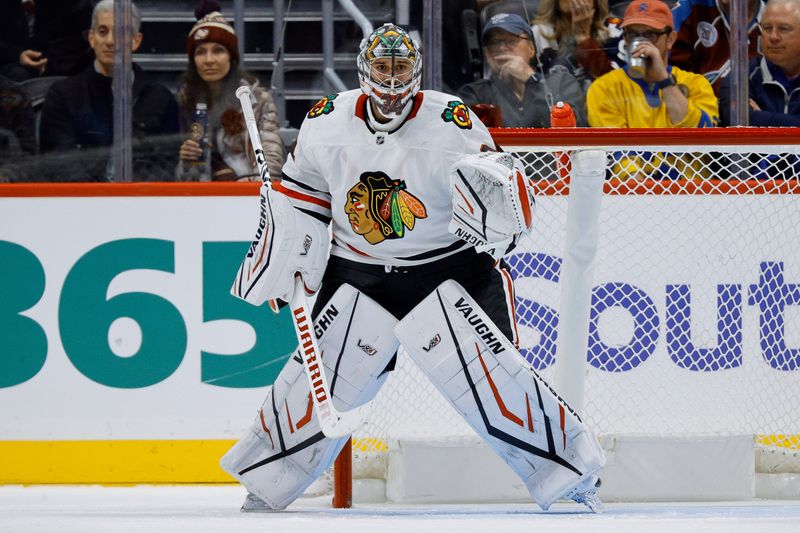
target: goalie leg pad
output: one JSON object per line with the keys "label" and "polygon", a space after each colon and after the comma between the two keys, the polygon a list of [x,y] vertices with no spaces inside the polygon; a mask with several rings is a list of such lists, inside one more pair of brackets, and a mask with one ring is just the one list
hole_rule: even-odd
{"label": "goalie leg pad", "polygon": [[260,198],[260,220],[255,236],[239,269],[230,293],[254,305],[259,305],[270,299],[290,300],[295,272],[300,272],[311,294],[319,288],[327,261],[330,244],[328,227],[320,221],[292,207],[287,197],[262,184]]}
{"label": "goalie leg pad", "polygon": [[448,280],[442,284],[403,319],[395,329],[396,336],[415,362],[456,410],[487,443],[524,481],[532,497],[542,508],[547,509],[555,501],[591,480],[605,463],[604,455],[595,438],[573,410],[544,382],[475,302],[458,283]]}
{"label": "goalie leg pad", "polygon": [[[295,353],[287,362],[269,392],[252,426],[245,435],[221,460],[221,466],[271,508],[277,510],[283,509],[303,493],[330,465],[347,438],[331,439],[324,436],[317,421],[306,376],[299,354]],[[342,285],[319,313],[314,323],[324,367],[331,389],[334,405],[338,410],[345,411],[369,402],[377,393],[388,375],[384,371],[399,346],[392,331],[398,321],[378,304],[349,285]]]}

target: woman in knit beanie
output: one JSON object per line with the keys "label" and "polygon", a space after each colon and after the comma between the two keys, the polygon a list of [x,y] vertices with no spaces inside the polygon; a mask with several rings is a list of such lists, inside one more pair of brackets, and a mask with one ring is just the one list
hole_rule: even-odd
{"label": "woman in knit beanie", "polygon": [[182,76],[178,97],[181,109],[183,131],[188,135],[179,150],[180,162],[176,170],[176,179],[186,181],[197,181],[207,179],[205,165],[191,164],[202,157],[203,151],[197,141],[188,137],[198,102],[207,104],[211,164],[210,179],[215,181],[250,180],[260,179],[238,99],[234,93],[239,86],[248,85],[251,89],[251,98],[270,174],[275,179],[280,177],[284,158],[284,148],[278,133],[279,126],[274,101],[268,91],[260,86],[255,76],[240,68],[238,42],[234,29],[221,14],[217,1],[202,0],[194,13],[198,20],[187,37],[188,69]]}

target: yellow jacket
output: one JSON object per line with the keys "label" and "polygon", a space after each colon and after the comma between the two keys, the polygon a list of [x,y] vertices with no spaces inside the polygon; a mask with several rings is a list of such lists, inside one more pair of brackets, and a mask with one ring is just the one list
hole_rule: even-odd
{"label": "yellow jacket", "polygon": [[679,87],[685,88],[688,99],[688,111],[683,120],[676,124],[671,122],[660,90],[640,80],[635,80],[629,77],[625,69],[616,69],[596,79],[589,88],[587,96],[588,122],[591,127],[647,128],[674,127],[713,127],[719,123],[718,101],[709,82],[701,75],[684,71],[669,65],[668,70],[674,76]]}

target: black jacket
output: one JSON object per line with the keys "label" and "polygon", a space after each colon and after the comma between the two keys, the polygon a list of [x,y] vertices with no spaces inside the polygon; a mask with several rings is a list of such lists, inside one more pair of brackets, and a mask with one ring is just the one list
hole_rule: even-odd
{"label": "black jacket", "polygon": [[550,111],[547,101],[548,92],[552,94],[553,102],[563,101],[569,103],[576,116],[577,126],[586,126],[586,113],[585,94],[577,80],[569,73],[562,71],[548,73],[545,77],[538,72],[527,81],[522,102],[519,100],[510,85],[496,76],[481,80],[462,86],[457,93],[469,107],[475,104],[495,104],[502,110],[502,127],[526,127],[541,128],[550,127]]}
{"label": "black jacket", "polygon": [[35,126],[33,109],[25,93],[19,85],[8,79],[0,77],[0,129],[11,131],[15,136],[22,153],[15,153],[11,151],[5,151],[11,147],[0,144],[0,154],[9,157],[17,157],[25,153],[33,155],[36,151]]}
{"label": "black jacket", "polygon": [[[83,150],[82,160],[87,164],[74,169],[87,174],[84,178],[76,176],[79,181],[103,181],[106,175],[105,164],[108,160],[108,148],[113,143],[113,104],[112,87],[113,79],[99,74],[92,64],[81,73],[53,84],[47,95],[41,117],[41,134],[40,147],[42,152]],[[179,110],[176,100],[167,88],[149,79],[141,69],[134,65],[133,102],[134,174],[137,174],[136,159],[142,164],[152,163],[153,149],[162,157],[171,156],[164,164],[169,167],[167,174],[171,180],[177,157],[179,142]],[[135,179],[144,180],[162,180],[162,176],[146,175],[140,173]]]}
{"label": "black jacket", "polygon": [[36,143],[33,110],[30,102],[24,92],[17,84],[10,80],[0,76],[0,183],[8,181],[20,181],[26,177],[26,167],[35,160],[33,156],[36,150]]}
{"label": "black jacket", "polygon": [[18,64],[20,53],[28,48],[30,44],[28,33],[27,19],[22,9],[20,0],[0,0],[0,40],[0,65],[13,64]]}
{"label": "black jacket", "polygon": [[36,0],[36,11],[32,35],[28,37],[28,25],[27,18],[23,12],[20,0],[0,0],[0,65],[18,64],[20,54],[23,50],[32,49],[41,52],[49,60],[44,75],[72,75],[78,73],[91,62],[92,56],[86,36],[91,24],[91,16],[93,5],[92,0]]}

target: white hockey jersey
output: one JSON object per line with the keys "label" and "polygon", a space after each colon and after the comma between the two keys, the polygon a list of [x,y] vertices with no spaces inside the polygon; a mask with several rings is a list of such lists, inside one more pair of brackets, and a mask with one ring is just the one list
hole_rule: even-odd
{"label": "white hockey jersey", "polygon": [[308,113],[301,127],[296,145],[284,166],[282,180],[275,188],[288,196],[295,207],[324,221],[332,221],[333,255],[364,263],[401,266],[422,264],[445,257],[469,246],[447,231],[452,209],[448,168],[466,154],[495,149],[495,145],[487,129],[457,97],[434,91],[418,92],[410,114],[395,130],[388,132],[375,131],[370,125],[367,113],[368,98],[358,89],[322,98]]}

